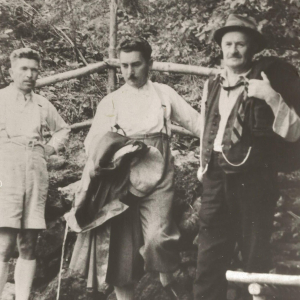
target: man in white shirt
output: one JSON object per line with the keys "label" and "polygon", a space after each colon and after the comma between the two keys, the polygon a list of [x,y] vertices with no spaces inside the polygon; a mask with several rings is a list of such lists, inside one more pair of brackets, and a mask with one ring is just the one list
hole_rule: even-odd
{"label": "man in white shirt", "polygon": [[[40,60],[39,53],[29,48],[22,48],[12,52],[10,74],[14,83],[0,91],[0,225],[0,296],[6,282],[8,273],[8,262],[12,255],[17,241],[19,253],[15,271],[16,300],[29,300],[30,291],[35,272],[36,265],[35,248],[39,232],[46,227],[44,213],[48,189],[48,176],[45,158],[57,152],[64,144],[68,136],[69,130],[53,105],[45,98],[32,92],[39,74]],[[45,144],[43,134],[44,129],[49,129],[53,134],[49,143]]]}
{"label": "man in white shirt", "polygon": [[[174,279],[172,273],[179,268],[179,253],[177,249],[177,245],[180,235],[172,217],[172,211],[174,191],[174,167],[173,158],[170,151],[169,138],[171,134],[170,127],[171,119],[195,134],[200,134],[199,127],[199,113],[195,110],[171,88],[167,85],[151,82],[148,77],[153,62],[151,56],[152,49],[146,40],[139,38],[128,38],[121,41],[118,48],[122,74],[126,82],[121,88],[105,97],[100,103],[91,128],[85,141],[85,147],[88,154],[91,142],[95,136],[103,135],[109,131],[117,131],[121,134],[141,141],[150,146],[156,147],[161,153],[165,161],[165,171],[154,191],[138,200],[144,240],[144,246],[139,250],[144,259],[146,271],[160,271],[160,278],[163,285],[174,299],[178,299],[172,287]],[[118,300],[133,300],[133,285],[120,287],[114,286]]]}
{"label": "man in white shirt", "polygon": [[293,107],[289,107],[280,95],[273,89],[267,76],[264,72],[255,73],[255,64],[252,60],[254,54],[265,48],[266,43],[264,38],[257,28],[255,20],[238,15],[230,15],[225,25],[215,32],[214,37],[223,50],[224,69],[214,78],[210,78],[205,84],[201,106],[200,168],[197,177],[203,181],[203,191],[200,215],[200,228],[198,238],[198,250],[197,273],[194,285],[194,300],[226,300],[227,284],[224,272],[229,269],[236,242],[242,255],[244,272],[268,272],[270,267],[270,239],[275,205],[278,198],[277,182],[276,181],[277,173],[273,158],[276,151],[276,139],[280,138],[293,142],[300,138],[300,120]]}

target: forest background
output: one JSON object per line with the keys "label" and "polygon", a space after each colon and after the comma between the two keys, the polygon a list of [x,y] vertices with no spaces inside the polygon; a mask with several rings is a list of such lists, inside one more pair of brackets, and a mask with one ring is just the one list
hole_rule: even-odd
{"label": "forest background", "polygon": [[[153,48],[153,57],[155,61],[177,63],[218,68],[221,64],[221,54],[219,48],[212,39],[213,30],[224,24],[229,13],[237,13],[255,17],[268,42],[268,47],[260,55],[275,55],[287,60],[300,70],[300,20],[299,16],[300,0],[119,0],[118,5],[118,39],[129,34],[136,34],[148,39]],[[41,78],[78,68],[90,63],[101,61],[108,57],[110,0],[0,0],[0,86],[4,87],[10,83],[9,70],[9,55],[15,48],[30,47],[39,51],[42,56],[42,67]],[[48,163],[50,175],[50,188],[46,211],[48,229],[40,235],[38,248],[39,258],[38,262],[39,266],[31,299],[55,299],[64,228],[63,214],[70,209],[76,184],[80,178],[85,161],[85,156],[82,144],[88,129],[72,132],[70,141],[65,152],[53,157]],[[181,270],[175,275],[182,292],[182,299],[191,299],[192,282],[195,274],[196,247],[192,244],[197,232],[197,220],[201,202],[201,184],[195,179],[198,166],[198,139],[174,135],[172,141],[172,149],[176,165],[176,204],[174,215],[183,236],[181,243]],[[274,256],[274,268],[272,272],[284,274],[300,274],[300,200],[299,171],[289,174],[280,174],[279,178],[282,195],[278,202],[275,218],[272,241]],[[98,104],[107,92],[107,70],[91,75],[69,80],[41,88],[36,91],[52,102],[69,125],[93,118]],[[160,73],[155,71],[151,73],[151,80],[170,85],[195,108],[199,109],[203,86],[207,77],[166,73]],[[67,238],[61,294],[61,299],[99,299],[99,294],[86,291],[84,279],[69,272],[67,268],[76,235],[71,232]],[[146,274],[136,288],[136,299],[168,299],[161,288],[156,274]],[[6,288],[5,300],[13,299],[13,275],[15,259],[11,261],[10,283]],[[117,78],[118,87],[124,83],[122,76],[118,71]],[[238,256],[232,267],[240,268]],[[114,299],[114,295],[110,294],[109,299]]]}

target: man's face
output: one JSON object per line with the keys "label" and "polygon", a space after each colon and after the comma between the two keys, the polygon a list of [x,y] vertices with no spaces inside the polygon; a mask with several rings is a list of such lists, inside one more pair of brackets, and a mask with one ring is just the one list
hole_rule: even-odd
{"label": "man's face", "polygon": [[12,65],[10,70],[10,74],[14,82],[14,86],[22,92],[27,93],[28,93],[34,88],[39,72],[39,65],[37,61],[33,59],[22,58],[18,58],[20,59],[15,60]]}
{"label": "man's face", "polygon": [[245,72],[249,69],[253,56],[252,45],[250,45],[250,39],[248,35],[242,32],[236,31],[232,31],[234,32],[229,32],[224,35],[222,39],[221,46],[223,54],[224,64],[227,67],[232,70],[236,73],[241,73]]}
{"label": "man's face", "polygon": [[120,51],[120,57],[121,71],[126,83],[135,88],[139,88],[143,86],[147,82],[148,76],[149,71],[152,66],[152,60],[146,61],[141,52],[137,51],[128,52]]}

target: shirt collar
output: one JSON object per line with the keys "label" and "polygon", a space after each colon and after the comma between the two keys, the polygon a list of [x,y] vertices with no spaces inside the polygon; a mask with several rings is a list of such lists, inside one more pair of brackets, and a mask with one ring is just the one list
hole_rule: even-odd
{"label": "shirt collar", "polygon": [[151,91],[151,82],[152,81],[148,80],[147,81],[143,86],[139,88],[135,88],[131,86],[126,83],[124,86],[125,91],[126,91],[131,94],[138,95],[142,95],[149,96]]}
{"label": "shirt collar", "polygon": [[20,99],[24,100],[24,96],[26,100],[27,101],[33,101],[33,97],[34,93],[33,91],[28,92],[30,93],[25,94],[25,95],[16,88],[13,83],[10,84],[11,92],[13,93],[13,97],[15,100]]}
{"label": "shirt collar", "polygon": [[213,79],[220,78],[220,83],[223,88],[227,90],[232,90],[242,85],[245,85],[245,82],[249,81],[247,77],[250,72],[251,72],[251,68],[247,71],[241,74],[237,77],[237,82],[236,80],[235,84],[230,86],[228,83],[227,70],[225,67],[224,69],[222,69],[217,73],[215,78]]}

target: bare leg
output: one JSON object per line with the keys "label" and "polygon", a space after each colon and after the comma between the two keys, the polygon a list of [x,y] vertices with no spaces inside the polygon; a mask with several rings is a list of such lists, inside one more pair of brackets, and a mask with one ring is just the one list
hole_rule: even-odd
{"label": "bare leg", "polygon": [[10,259],[15,247],[18,230],[13,228],[0,228],[0,298],[5,285],[5,284],[7,280],[8,272],[8,267],[9,267],[8,263],[9,259]]}
{"label": "bare leg", "polygon": [[[30,292],[35,273],[36,265],[36,248],[37,238],[40,230],[30,229],[21,230],[18,236],[18,248],[20,254],[16,265],[14,277],[15,277],[16,300],[29,300]],[[26,274],[26,276],[23,275]]]}

